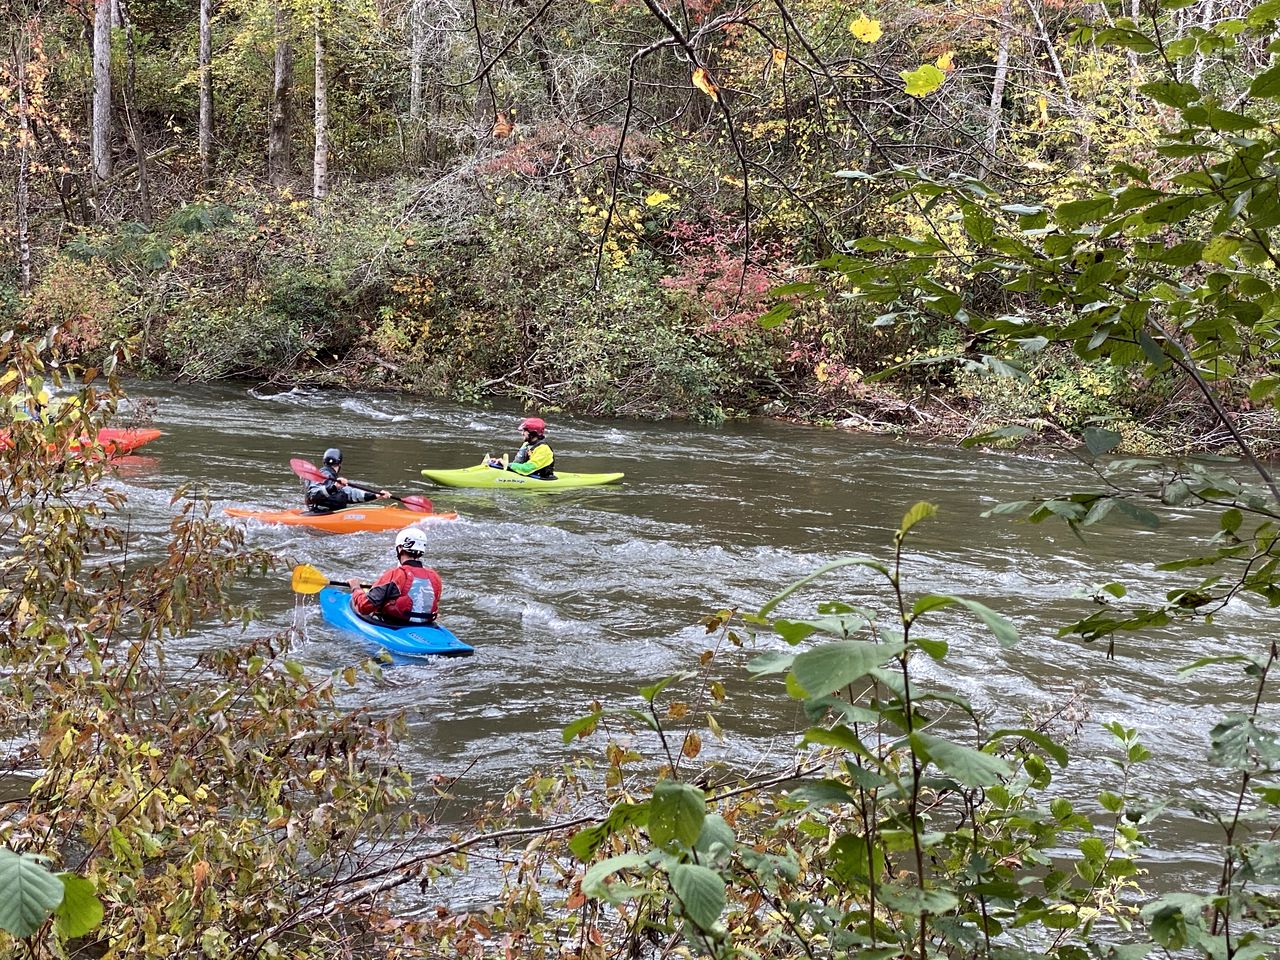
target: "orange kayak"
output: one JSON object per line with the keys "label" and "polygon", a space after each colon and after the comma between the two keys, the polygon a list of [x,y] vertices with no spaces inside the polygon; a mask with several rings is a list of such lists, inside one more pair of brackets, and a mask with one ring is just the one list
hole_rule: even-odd
{"label": "orange kayak", "polygon": [[[96,437],[97,443],[108,456],[118,456],[127,454],[161,436],[161,431],[156,429],[127,429],[105,428],[99,430]],[[73,449],[78,448],[73,444]]]}
{"label": "orange kayak", "polygon": [[[127,455],[137,448],[161,436],[162,432],[156,429],[133,429],[103,428],[98,431],[95,439],[91,440],[86,434],[68,444],[68,449],[75,453],[82,453],[91,457],[101,455],[108,457]],[[0,449],[9,449],[12,445],[8,431],[0,431]],[[54,453],[56,449],[51,443],[48,447],[50,453]]]}
{"label": "orange kayak", "polygon": [[305,526],[329,533],[347,533],[397,530],[414,524],[436,520],[452,520],[457,518],[457,512],[440,512],[424,513],[388,506],[371,508],[353,507],[330,513],[313,513],[299,509],[280,511],[259,511],[229,507],[224,510],[228,516],[255,520],[268,524]]}

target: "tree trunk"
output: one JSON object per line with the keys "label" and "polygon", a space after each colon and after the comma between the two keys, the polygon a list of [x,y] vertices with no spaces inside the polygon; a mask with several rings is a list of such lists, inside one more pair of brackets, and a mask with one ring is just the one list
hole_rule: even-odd
{"label": "tree trunk", "polygon": [[1013,28],[1012,15],[1012,0],[1004,0],[1002,11],[1002,21],[998,43],[992,92],[989,104],[989,121],[986,143],[987,154],[982,161],[983,174],[989,171],[996,157],[1002,118],[1003,95],[1007,79],[1010,41]]}
{"label": "tree trunk", "polygon": [[199,151],[202,183],[207,186],[212,181],[213,165],[213,105],[211,65],[212,49],[211,21],[213,0],[200,0],[199,19],[199,47],[198,60],[199,82]]}
{"label": "tree trunk", "polygon": [[127,65],[123,102],[126,122],[136,158],[141,221],[149,226],[153,219],[148,176],[146,151],[136,107],[136,60],[133,23],[127,7],[121,4],[125,25]]}
{"label": "tree trunk", "polygon": [[111,174],[111,80],[110,75],[111,51],[112,0],[98,0],[95,10],[93,34],[93,83],[90,152],[91,166],[95,180],[104,182]]}
{"label": "tree trunk", "polygon": [[1053,40],[1046,27],[1037,4],[1037,0],[1027,0],[1027,6],[1034,18],[1039,35],[1044,44],[1056,77],[1062,90],[1064,102],[1068,112],[1073,118],[1078,117],[1078,109],[1057,53]]}
{"label": "tree trunk", "polygon": [[313,179],[313,197],[319,201],[328,195],[328,112],[325,67],[325,43],[323,33],[324,25],[320,2],[313,4],[314,18],[314,41],[315,45],[314,64],[314,138]]}
{"label": "tree trunk", "polygon": [[28,98],[26,88],[26,56],[27,38],[24,30],[14,46],[16,70],[18,109],[18,170],[15,196],[19,274],[19,287],[24,292],[30,289],[31,282],[31,260],[29,194],[29,178],[31,141]]}
{"label": "tree trunk", "polygon": [[409,10],[410,22],[410,41],[409,120],[411,125],[415,125],[422,121],[423,107],[423,70],[427,41],[425,0],[413,0]]}
{"label": "tree trunk", "polygon": [[290,152],[290,121],[289,100],[292,76],[292,52],[289,37],[289,20],[288,13],[281,0],[275,0],[274,11],[275,42],[274,73],[269,130],[268,155],[268,170],[270,182],[279,189],[289,186],[291,161]]}
{"label": "tree trunk", "polygon": [[[1207,32],[1211,26],[1215,12],[1215,0],[1204,0],[1201,14],[1200,27]],[[1201,81],[1205,59],[1203,52],[1198,50],[1195,58],[1190,80],[1192,85],[1199,86]]]}

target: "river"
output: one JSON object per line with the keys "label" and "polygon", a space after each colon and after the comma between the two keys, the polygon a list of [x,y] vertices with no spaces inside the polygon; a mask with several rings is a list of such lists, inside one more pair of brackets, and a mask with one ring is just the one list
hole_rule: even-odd
{"label": "river", "polygon": [[[381,682],[365,681],[357,700],[377,711],[404,711],[409,719],[403,754],[416,779],[458,776],[446,814],[461,819],[480,801],[497,798],[533,768],[554,768],[581,751],[599,755],[600,738],[564,746],[560,730],[596,702],[637,706],[636,687],[691,666],[711,642],[701,621],[719,608],[755,609],[782,587],[830,560],[855,553],[889,557],[892,532],[906,509],[920,499],[938,504],[940,514],[913,533],[905,566],[910,591],[961,593],[1009,616],[1023,636],[1018,648],[1003,651],[984,629],[960,613],[934,618],[925,635],[948,640],[952,653],[944,663],[922,662],[922,674],[965,695],[996,724],[1022,725],[1079,693],[1086,713],[1070,768],[1058,774],[1058,789],[1093,812],[1097,790],[1116,786],[1111,736],[1100,727],[1112,719],[1138,729],[1154,757],[1136,772],[1136,792],[1175,799],[1151,832],[1160,844],[1147,861],[1157,887],[1204,881],[1215,871],[1214,832],[1185,811],[1191,801],[1221,801],[1223,780],[1205,761],[1210,727],[1249,696],[1238,667],[1224,664],[1181,675],[1178,668],[1206,653],[1259,650],[1271,627],[1265,613],[1236,600],[1213,627],[1175,627],[1119,639],[1117,660],[1106,661],[1103,647],[1057,636],[1059,627],[1091,610],[1076,594],[1093,584],[1119,579],[1137,596],[1157,596],[1177,582],[1148,564],[1192,553],[1213,527],[1194,516],[1151,532],[1118,525],[1095,528],[1082,544],[1065,526],[979,516],[996,503],[1094,485],[1075,461],[925,445],[766,421],[709,425],[596,420],[544,412],[561,470],[626,472],[618,487],[540,495],[430,489],[418,469],[471,465],[486,451],[515,451],[521,412],[512,407],[478,408],[402,397],[299,390],[267,395],[241,385],[195,386],[133,383],[131,397],[155,403],[154,423],[165,435],[116,468],[144,549],[161,549],[173,489],[189,482],[216,504],[278,508],[299,503],[300,487],[287,462],[298,455],[318,463],[326,446],[342,446],[347,476],[405,492],[423,492],[461,519],[432,524],[429,561],[444,577],[443,621],[478,651],[473,658],[391,666]],[[314,606],[296,610],[286,564],[309,562],[337,578],[374,576],[393,561],[390,533],[331,536],[249,523],[248,539],[286,561],[279,575],[245,583],[243,597],[261,609],[260,631],[302,625],[296,657],[319,674],[353,663],[365,651],[321,622]],[[784,770],[804,715],[773,679],[751,682],[740,666],[730,670],[728,700],[716,710],[727,741],[704,734],[705,760]],[[821,600],[838,599],[887,610],[888,596],[867,571],[850,568],[791,597],[778,612],[803,617]],[[231,642],[221,626],[186,639],[180,652],[188,655]],[[731,654],[731,664],[786,644],[764,635]]]}

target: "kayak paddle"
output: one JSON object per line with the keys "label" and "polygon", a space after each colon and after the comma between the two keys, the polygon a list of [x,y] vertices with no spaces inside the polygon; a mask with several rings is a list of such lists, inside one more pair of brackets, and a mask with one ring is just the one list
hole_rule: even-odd
{"label": "kayak paddle", "polygon": [[[322,471],[313,464],[300,458],[292,458],[290,462],[291,469],[301,478],[315,482],[322,482],[326,479]],[[389,499],[396,501],[417,512],[428,513],[434,512],[431,500],[423,496],[415,495],[400,497],[392,495]],[[348,480],[347,485],[366,492],[379,493],[380,488]]]}
{"label": "kayak paddle", "polygon": [[[347,582],[329,579],[327,575],[312,565],[306,564],[294,566],[291,581],[291,587],[294,592],[301,594],[317,594],[327,586],[344,587],[349,586]],[[362,588],[369,589],[369,584],[361,584]]]}

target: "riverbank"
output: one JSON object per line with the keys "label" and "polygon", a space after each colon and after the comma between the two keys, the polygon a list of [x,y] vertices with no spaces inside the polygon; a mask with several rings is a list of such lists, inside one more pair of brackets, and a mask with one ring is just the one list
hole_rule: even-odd
{"label": "riverbank", "polygon": [[[41,250],[39,280],[27,295],[8,300],[15,321],[39,328],[59,326],[64,355],[93,362],[117,348],[139,376],[199,383],[247,377],[274,385],[399,392],[469,402],[506,398],[540,410],[648,419],[685,418],[707,422],[761,415],[888,435],[959,441],[1014,422],[1030,429],[1032,442],[1063,442],[1098,424],[1117,431],[1127,452],[1150,454],[1222,449],[1231,442],[1201,397],[1171,373],[1148,375],[1080,359],[1065,346],[1052,344],[1029,356],[1014,350],[996,366],[987,360],[995,346],[964,341],[954,326],[885,326],[801,264],[814,255],[763,240],[745,262],[731,245],[732,226],[673,204],[630,201],[614,212],[621,225],[602,246],[599,202],[555,187],[518,191],[508,177],[446,187],[405,179],[353,186],[320,203],[242,184],[178,207],[151,228],[130,221],[84,229],[58,247]],[[1250,409],[1246,392],[1225,378],[1216,384],[1227,406],[1244,418],[1248,436],[1265,451],[1280,440],[1280,421]],[[759,320],[783,300],[794,308],[786,322],[767,328]],[[789,298],[781,284],[808,275],[803,299]]]}

